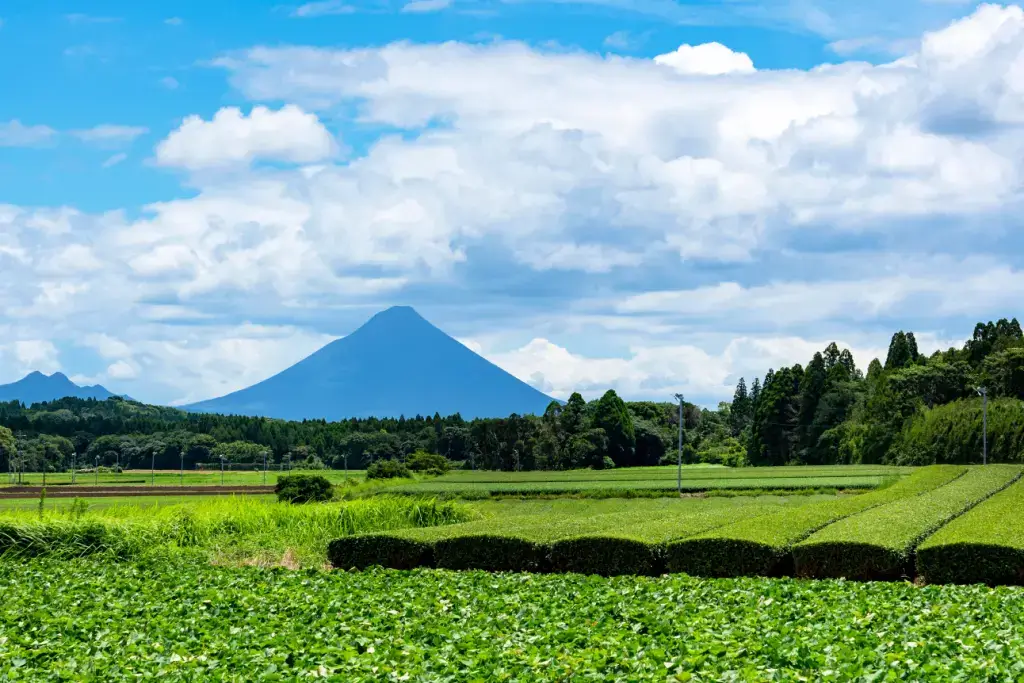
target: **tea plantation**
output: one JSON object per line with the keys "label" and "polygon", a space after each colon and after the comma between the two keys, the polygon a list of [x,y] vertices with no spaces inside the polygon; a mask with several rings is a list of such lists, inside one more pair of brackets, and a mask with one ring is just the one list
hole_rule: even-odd
{"label": "tea plantation", "polygon": [[[1007,514],[1018,501],[1022,467],[1013,464],[978,467],[938,465],[922,468],[893,485],[862,494],[782,505],[778,499],[700,500],[657,511],[631,511],[587,516],[533,515],[494,518],[446,526],[352,535],[333,541],[327,550],[330,561],[339,568],[363,568],[376,565],[399,569],[429,567],[499,571],[562,571],[604,575],[680,573],[710,577],[793,575],[808,578],[893,579],[916,577],[916,549],[922,542],[922,563],[934,581],[968,578],[995,583],[1011,583],[1024,579],[1024,546],[1019,514]],[[999,566],[983,570],[968,558],[981,553]],[[957,566],[947,570],[946,557]],[[938,540],[926,540],[939,529]],[[1010,486],[1006,494],[987,500]],[[956,519],[947,531],[942,527]]]}

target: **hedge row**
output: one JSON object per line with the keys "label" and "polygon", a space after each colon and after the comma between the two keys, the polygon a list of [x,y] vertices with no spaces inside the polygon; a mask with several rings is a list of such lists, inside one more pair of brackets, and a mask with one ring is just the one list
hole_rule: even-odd
{"label": "hedge row", "polygon": [[666,548],[666,569],[671,572],[682,572],[697,576],[726,577],[752,575],[777,575],[791,573],[793,560],[791,553],[792,547],[820,529],[838,520],[875,507],[928,492],[965,475],[967,468],[962,466],[938,465],[923,468],[892,486],[867,493],[838,500],[813,503],[767,515],[745,520],[668,544]]}
{"label": "hedge row", "polygon": [[974,468],[953,482],[922,495],[890,503],[838,521],[814,534],[793,548],[796,575],[801,577],[876,580],[895,579],[914,576],[914,550],[920,540],[1021,477],[1022,468],[1016,465],[990,465],[983,468]]}
{"label": "hedge row", "polygon": [[[663,569],[661,548],[664,540],[698,532],[748,516],[770,513],[780,505],[751,500],[722,499],[682,501],[677,507],[654,513],[649,510],[627,511],[580,517],[555,517],[543,514],[492,519],[428,529],[412,529],[380,534],[368,534],[337,539],[330,544],[328,556],[333,566],[343,568],[363,568],[375,565],[398,569],[425,566],[462,570],[475,569],[494,571],[582,571],[607,575],[625,573],[652,574]],[[604,552],[600,539],[613,539],[614,551]]]}
{"label": "hedge row", "polygon": [[606,575],[658,575],[665,571],[665,544],[670,541],[694,535],[741,520],[776,512],[780,506],[771,504],[755,504],[710,509],[681,516],[672,516],[646,521],[631,528],[607,530],[595,533],[587,533],[557,540],[552,543],[549,555],[553,571]]}
{"label": "hedge row", "polygon": [[921,544],[916,551],[917,573],[928,583],[986,583],[990,585],[1024,585],[1024,514],[1024,481],[1019,481],[941,528]]}

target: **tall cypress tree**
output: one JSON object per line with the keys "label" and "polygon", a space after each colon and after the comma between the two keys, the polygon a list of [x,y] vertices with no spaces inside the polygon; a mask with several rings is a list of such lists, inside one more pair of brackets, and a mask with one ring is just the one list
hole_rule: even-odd
{"label": "tall cypress tree", "polygon": [[738,436],[749,423],[752,416],[752,402],[747,390],[745,379],[742,377],[738,380],[730,410],[730,426],[733,436]]}

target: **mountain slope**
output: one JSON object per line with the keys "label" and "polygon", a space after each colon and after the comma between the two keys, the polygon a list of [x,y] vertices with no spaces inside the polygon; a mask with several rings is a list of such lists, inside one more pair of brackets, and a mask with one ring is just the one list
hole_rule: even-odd
{"label": "mountain slope", "polygon": [[355,332],[329,344],[297,364],[264,381],[231,394],[184,407],[189,411],[262,416],[293,420],[318,419],[338,420],[353,417],[388,417],[460,413],[464,417],[504,417],[513,414],[542,414],[552,399],[478,355],[425,320],[410,307],[393,307],[377,314]]}
{"label": "mountain slope", "polygon": [[73,397],[85,399],[93,398],[99,400],[105,400],[116,395],[99,385],[81,386],[74,383],[63,374],[58,372],[48,376],[37,371],[31,373],[22,379],[9,384],[0,385],[0,402],[18,400],[27,405],[54,400],[66,397]]}

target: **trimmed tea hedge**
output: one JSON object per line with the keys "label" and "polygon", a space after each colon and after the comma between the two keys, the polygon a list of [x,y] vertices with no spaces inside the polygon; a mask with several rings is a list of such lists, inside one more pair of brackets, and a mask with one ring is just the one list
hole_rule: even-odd
{"label": "trimmed tea hedge", "polygon": [[655,519],[648,519],[630,528],[616,529],[555,540],[550,549],[551,566],[554,571],[610,576],[619,575],[658,575],[664,572],[664,546],[666,542],[700,533],[744,519],[760,516],[778,511],[781,502],[773,504],[760,503],[725,506],[708,501],[703,509]]}
{"label": "trimmed tea hedge", "polygon": [[893,486],[868,493],[839,500],[814,503],[735,523],[686,539],[669,543],[666,548],[666,567],[669,572],[682,572],[699,576],[722,577],[787,574],[792,570],[790,550],[794,545],[832,522],[877,506],[930,491],[963,475],[968,469],[962,466],[938,465],[922,468]]}
{"label": "trimmed tea hedge", "polygon": [[793,548],[796,575],[802,577],[863,579],[895,579],[914,576],[913,551],[919,541],[946,523],[1012,483],[1021,476],[1021,467],[1016,465],[989,465],[985,467],[973,468],[957,480],[923,495],[890,503],[838,521],[814,534]]}
{"label": "trimmed tea hedge", "polygon": [[[450,569],[476,569],[494,571],[547,571],[551,569],[551,545],[561,539],[633,534],[644,528],[643,534],[673,538],[730,522],[744,515],[768,512],[772,505],[754,499],[734,499],[677,501],[673,506],[658,510],[647,508],[580,516],[544,514],[503,517],[447,526],[340,538],[329,545],[328,558],[336,568],[363,568],[376,565],[392,568],[409,568],[417,566],[433,566]],[[609,564],[599,573],[616,573],[614,561],[608,559]],[[644,544],[649,558],[662,554]],[[560,555],[560,562],[567,562],[565,555]],[[670,530],[681,525],[679,532]],[[651,561],[661,565],[659,558]],[[686,524],[694,525],[689,532]]]}
{"label": "trimmed tea hedge", "polygon": [[921,544],[916,551],[917,574],[928,583],[985,583],[991,585],[1024,584],[1024,481],[1019,481],[941,528]]}

